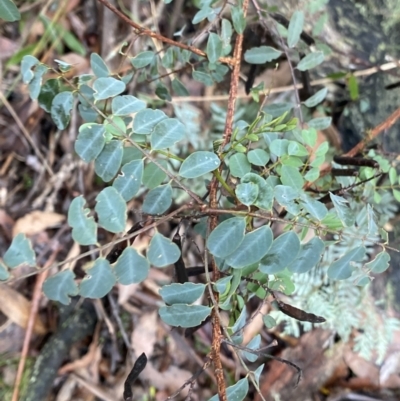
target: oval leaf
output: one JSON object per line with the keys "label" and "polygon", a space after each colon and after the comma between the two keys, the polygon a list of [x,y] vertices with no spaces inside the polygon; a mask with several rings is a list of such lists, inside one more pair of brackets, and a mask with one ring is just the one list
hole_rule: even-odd
{"label": "oval leaf", "polygon": [[266,256],[262,259],[260,264],[259,269],[262,273],[269,274],[274,274],[279,272],[285,269],[297,256],[299,252],[300,248],[300,242],[296,232],[290,231],[279,236],[273,243]]}
{"label": "oval leaf", "polygon": [[70,113],[72,109],[73,105],[73,97],[72,92],[66,91],[57,94],[54,98],[52,102],[51,109],[51,116],[58,129],[61,130],[65,129],[68,125],[70,120]]}
{"label": "oval leaf", "polygon": [[139,190],[141,185],[143,174],[143,160],[133,160],[122,166],[121,173],[113,182],[113,187],[119,192],[126,202],[130,201],[137,193]]}
{"label": "oval leaf", "polygon": [[211,32],[209,35],[207,43],[207,56],[210,63],[216,63],[221,55],[222,55],[223,43],[220,37],[215,33]]}
{"label": "oval leaf", "polygon": [[255,47],[250,49],[246,51],[244,55],[245,61],[251,64],[264,64],[271,61],[276,59],[282,55],[282,52],[275,49],[269,46],[263,46],[259,47]]}
{"label": "oval leaf", "polygon": [[178,119],[174,118],[168,118],[158,123],[151,134],[151,145],[153,150],[160,150],[168,148],[175,144],[177,142],[184,138],[185,134],[185,127]]}
{"label": "oval leaf", "polygon": [[171,185],[167,184],[167,185],[160,186],[151,190],[146,196],[142,206],[143,212],[149,214],[153,215],[160,214],[164,213],[170,207],[172,203],[172,189]]}
{"label": "oval leaf", "polygon": [[80,157],[87,163],[93,160],[100,154],[104,147],[105,143],[105,129],[103,125],[92,123],[82,125],[79,129],[79,133],[77,139],[75,143],[75,150]]}
{"label": "oval leaf", "polygon": [[298,63],[297,68],[298,70],[303,71],[309,70],[317,66],[323,62],[324,60],[324,52],[321,51],[317,52],[311,53],[306,56]]}
{"label": "oval leaf", "polygon": [[140,100],[133,96],[129,95],[124,95],[122,96],[117,96],[112,99],[112,111],[114,115],[121,116],[128,115],[139,111],[146,108],[146,102]]}
{"label": "oval leaf", "polygon": [[245,232],[245,218],[234,217],[226,220],[217,226],[211,233],[207,241],[207,246],[210,251],[213,255],[221,258],[225,258],[236,250],[240,245],[244,238]]}
{"label": "oval leaf", "polygon": [[102,178],[104,182],[108,182],[113,179],[118,172],[120,168],[122,160],[123,154],[123,143],[117,140],[113,140],[106,144],[101,152],[95,161],[95,171],[98,176]]}
{"label": "oval leaf", "polygon": [[68,223],[72,228],[72,236],[74,240],[78,243],[82,245],[92,245],[96,244],[97,240],[97,226],[95,222],[93,217],[89,217],[90,209],[84,208],[85,200],[82,195],[72,200],[68,212]]}
{"label": "oval leaf", "polygon": [[254,204],[257,199],[259,193],[259,189],[258,185],[252,182],[248,182],[250,183],[242,183],[238,185],[235,189],[235,193],[239,201],[243,204],[247,206]]}
{"label": "oval leaf", "polygon": [[46,296],[51,300],[57,301],[67,306],[71,301],[70,296],[74,296],[78,295],[79,291],[74,279],[75,277],[74,273],[68,269],[55,274],[55,275],[47,278],[43,285],[43,291]]}
{"label": "oval leaf", "polygon": [[162,320],[167,324],[171,325],[171,326],[188,328],[197,326],[209,316],[211,312],[212,308],[206,306],[200,305],[194,305],[177,304],[170,306],[164,306],[159,309],[159,314]]}
{"label": "oval leaf", "polygon": [[135,116],[133,122],[133,132],[136,134],[146,135],[151,133],[155,126],[161,121],[168,118],[165,113],[160,110],[145,109],[138,112]]}
{"label": "oval leaf", "polygon": [[107,230],[111,232],[116,233],[124,231],[127,217],[126,204],[124,200],[114,187],[106,187],[97,196],[95,210],[98,215],[99,224]]}
{"label": "oval leaf", "polygon": [[179,304],[191,304],[198,300],[203,294],[205,289],[205,284],[188,282],[183,284],[175,283],[168,285],[163,286],[159,291],[159,292],[165,303],[170,305]]}
{"label": "oval leaf", "polygon": [[93,96],[96,101],[107,99],[114,96],[118,95],[123,92],[126,88],[125,83],[121,81],[111,77],[106,77],[102,78],[99,78],[95,80],[93,84],[93,88],[95,92]]}
{"label": "oval leaf", "polygon": [[287,42],[289,47],[291,48],[295,47],[298,42],[300,38],[300,36],[303,30],[304,18],[304,13],[301,11],[295,11],[293,14],[289,24]]}
{"label": "oval leaf", "polygon": [[179,171],[180,176],[187,178],[195,178],[201,176],[214,170],[220,166],[220,160],[216,154],[212,152],[206,151],[199,151],[195,152],[188,156],[182,164]]}
{"label": "oval leaf", "polygon": [[287,268],[294,273],[305,273],[312,269],[320,260],[325,246],[323,241],[319,237],[314,237],[306,244],[301,245],[300,251],[296,258]]}
{"label": "oval leaf", "polygon": [[362,246],[357,248],[353,249],[348,252],[343,256],[336,261],[332,263],[328,270],[328,277],[337,280],[341,280],[349,278],[355,268],[352,262],[360,262],[364,259],[366,252],[365,246]]}
{"label": "oval leaf", "polygon": [[109,262],[103,258],[98,258],[95,262],[92,268],[91,268],[86,271],[86,275],[81,282],[80,287],[79,293],[82,297],[91,298],[102,298],[110,292],[116,281],[114,274]]}
{"label": "oval leaf", "polygon": [[36,266],[35,254],[33,250],[31,242],[26,238],[25,234],[21,233],[14,237],[10,246],[4,254],[3,259],[6,265],[11,269],[15,268],[20,265],[25,264],[29,266]]}
{"label": "oval leaf", "polygon": [[114,267],[116,277],[118,282],[124,285],[129,285],[135,283],[139,283],[143,281],[147,278],[149,272],[150,266],[148,260],[137,252],[134,248],[130,247],[126,247],[122,253],[119,257]]}
{"label": "oval leaf", "polygon": [[156,267],[165,267],[174,263],[178,260],[181,254],[180,250],[177,245],[170,240],[159,233],[156,233],[150,242],[147,257],[151,264]]}

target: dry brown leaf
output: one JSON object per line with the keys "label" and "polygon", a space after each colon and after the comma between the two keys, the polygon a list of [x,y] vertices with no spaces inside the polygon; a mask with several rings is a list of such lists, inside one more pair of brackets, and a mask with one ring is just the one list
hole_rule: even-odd
{"label": "dry brown leaf", "polygon": [[[21,327],[26,328],[28,323],[29,317],[31,310],[31,302],[29,301],[22,295],[11,287],[5,284],[0,284],[0,308],[1,312],[9,318],[13,322],[17,324]],[[36,334],[43,334],[47,333],[47,329],[43,322],[40,318],[40,316],[37,316],[33,329]]]}
{"label": "dry brown leaf", "polygon": [[30,213],[17,220],[16,224],[14,225],[13,232],[13,237],[20,233],[23,233],[27,235],[33,235],[41,232],[49,228],[57,226],[65,220],[65,216],[61,214],[50,212],[38,211],[38,210]]}

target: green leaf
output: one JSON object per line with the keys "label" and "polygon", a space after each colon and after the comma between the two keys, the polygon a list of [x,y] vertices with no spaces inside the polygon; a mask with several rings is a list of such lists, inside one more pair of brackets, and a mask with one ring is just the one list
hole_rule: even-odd
{"label": "green leaf", "polygon": [[300,36],[303,30],[304,20],[304,15],[303,11],[295,11],[293,14],[288,27],[288,33],[287,42],[289,47],[292,48],[296,46],[300,38]]}
{"label": "green leaf", "polygon": [[296,141],[289,141],[288,148],[288,154],[294,156],[304,157],[309,155],[309,153],[305,147],[303,145]]}
{"label": "green leaf", "polygon": [[178,97],[179,96],[189,96],[189,92],[184,84],[177,78],[174,78],[171,83],[172,89]]}
{"label": "green leaf", "polygon": [[126,202],[129,202],[138,192],[140,188],[142,180],[143,174],[143,160],[133,160],[125,164],[124,164],[121,170],[121,174],[117,176],[113,183],[113,187],[117,190]]}
{"label": "green leaf", "polygon": [[207,86],[211,86],[214,85],[214,81],[210,75],[204,72],[198,71],[192,71],[192,73],[193,79]]}
{"label": "green leaf", "polygon": [[304,141],[308,146],[313,147],[315,146],[317,138],[317,132],[315,129],[311,128],[306,130],[304,128],[301,132],[302,137]]}
{"label": "green leaf", "polygon": [[0,4],[0,19],[2,19],[7,22],[11,22],[20,20],[21,18],[20,12],[19,12],[17,7],[15,5],[11,0],[3,0]]}
{"label": "green leaf", "polygon": [[276,239],[274,241],[267,254],[261,261],[259,268],[260,271],[265,274],[274,274],[282,271],[295,260],[300,250],[300,242],[296,232],[290,231],[281,235]]}
{"label": "green leaf", "polygon": [[235,154],[229,158],[229,168],[231,173],[234,177],[238,177],[240,178],[242,177],[251,171],[251,166],[245,154],[241,153],[237,153]]}
{"label": "green leaf", "polygon": [[218,168],[220,164],[220,160],[216,154],[212,152],[206,151],[198,151],[189,155],[184,161],[181,166],[179,171],[179,175],[184,178],[197,178]]}
{"label": "green leaf", "polygon": [[31,242],[26,238],[25,234],[21,233],[14,237],[10,246],[5,253],[3,257],[4,262],[8,267],[12,269],[17,267],[20,265],[25,264],[29,266],[36,266],[35,253],[33,250]]}
{"label": "green leaf", "polygon": [[159,150],[166,149],[172,146],[177,142],[181,140],[185,137],[185,127],[178,119],[174,118],[169,118],[161,121],[155,126],[153,131],[151,134],[151,145],[153,150]]}
{"label": "green leaf", "polygon": [[97,78],[105,78],[110,76],[111,74],[108,67],[102,58],[96,53],[92,53],[90,57],[90,64],[93,71],[93,72]]}
{"label": "green leaf", "polygon": [[235,189],[235,193],[239,201],[243,204],[247,206],[254,204],[258,197],[259,192],[259,188],[258,185],[252,182],[247,182],[249,183],[242,183],[238,185]]}
{"label": "green leaf", "polygon": [[298,70],[303,71],[309,70],[317,66],[323,62],[324,60],[324,53],[320,51],[318,52],[311,53],[306,56],[298,63],[297,68]]}
{"label": "green leaf", "polygon": [[74,273],[69,269],[56,273],[56,274],[46,279],[44,283],[42,289],[45,295],[51,300],[59,302],[65,305],[69,304],[71,300],[70,296],[74,296],[78,295],[79,291],[78,287],[74,279],[75,277]]}
{"label": "green leaf", "polygon": [[[226,390],[227,400],[230,401],[241,401],[245,399],[247,394],[249,390],[248,378],[247,377],[240,380],[235,384],[231,386],[229,386]],[[216,395],[212,397],[207,401],[218,401],[219,399],[218,395]]]}
{"label": "green leaf", "polygon": [[9,273],[7,268],[0,260],[0,281],[6,281],[10,277],[10,273]]}
{"label": "green leaf", "polygon": [[114,267],[115,274],[118,282],[124,285],[129,285],[135,283],[139,283],[143,281],[147,278],[149,272],[150,266],[148,260],[137,252],[134,248],[130,247],[126,247],[122,253],[119,257]]}
{"label": "green leaf", "polygon": [[302,245],[298,254],[296,258],[292,263],[287,266],[289,270],[294,273],[305,273],[312,269],[320,260],[325,246],[323,241],[318,237],[314,237],[307,243]]}
{"label": "green leaf", "polygon": [[357,79],[354,75],[350,75],[349,79],[348,80],[348,86],[351,100],[354,101],[358,100],[359,96],[359,86],[357,80]]}
{"label": "green leaf", "polygon": [[46,65],[40,64],[36,66],[33,76],[28,85],[29,93],[30,91],[30,96],[32,100],[36,100],[39,96],[42,84],[42,79],[44,74],[48,71],[48,67]]}
{"label": "green leaf", "polygon": [[260,261],[267,253],[271,246],[273,238],[272,230],[267,226],[263,226],[245,235],[244,239],[239,246],[226,260],[227,264],[236,269],[240,269],[244,267]]}
{"label": "green leaf", "polygon": [[207,18],[211,20],[214,16],[215,18],[215,10],[207,5],[205,5],[197,12],[192,20],[192,22],[193,24],[197,24],[203,20]]}
{"label": "green leaf", "polygon": [[259,190],[257,199],[254,204],[256,206],[262,209],[267,210],[271,210],[273,203],[273,191],[271,187],[263,178],[256,174],[252,173],[246,173],[241,179],[241,183],[246,183],[251,182],[257,185]]}
{"label": "green leaf", "polygon": [[[145,167],[143,177],[143,183],[147,188],[152,189],[158,186],[163,182],[166,177],[166,175],[158,166],[151,162]],[[159,160],[158,162],[162,167],[167,168],[167,162],[164,160]]]}
{"label": "green leaf", "polygon": [[251,64],[264,64],[268,62],[272,61],[278,58],[282,55],[282,52],[275,49],[269,46],[262,46],[260,47],[254,47],[250,49],[245,52],[244,57],[245,61]]}
{"label": "green leaf", "polygon": [[162,82],[158,82],[156,86],[155,94],[161,99],[163,100],[170,101],[172,100],[169,90]]}
{"label": "green leaf", "polygon": [[263,318],[263,322],[267,329],[271,329],[277,325],[276,321],[275,320],[272,316],[268,315],[264,315]]}
{"label": "green leaf", "polygon": [[396,185],[398,180],[398,178],[397,173],[395,168],[391,167],[390,166],[389,172],[389,176],[390,184],[392,185]]}
{"label": "green leaf", "polygon": [[220,37],[215,33],[211,32],[209,35],[207,43],[207,54],[208,60],[212,63],[216,63],[218,60],[222,55],[223,43]]}
{"label": "green leaf", "polygon": [[172,203],[172,188],[170,184],[159,186],[150,191],[146,196],[144,200],[142,208],[144,213],[152,215],[162,214],[168,210]]}
{"label": "green leaf", "polygon": [[145,67],[152,63],[155,57],[155,56],[154,52],[150,51],[146,51],[138,54],[134,57],[130,59],[131,64],[137,69]]}
{"label": "green leaf", "polygon": [[115,276],[109,262],[104,258],[98,258],[95,262],[92,268],[91,268],[86,271],[86,275],[81,282],[80,287],[79,293],[82,297],[89,298],[101,298],[109,293],[116,282]]}
{"label": "green leaf", "polygon": [[[247,348],[254,350],[258,350],[260,347],[261,342],[261,338],[260,334],[257,334],[254,338],[250,340],[246,347]],[[243,356],[250,362],[254,362],[258,359],[258,355],[256,354],[244,351],[242,352]]]}
{"label": "green leaf", "polygon": [[169,305],[180,304],[192,304],[196,301],[203,296],[205,289],[206,285],[201,283],[194,283],[188,282],[183,284],[178,283],[174,283],[169,285],[164,285],[159,291],[159,292],[165,303]]}
{"label": "green leaf", "polygon": [[238,217],[234,217],[224,221],[215,228],[211,233],[207,241],[207,247],[213,255],[222,258],[224,258],[233,253],[240,245],[244,238],[245,234],[245,227],[246,223],[244,218]]}
{"label": "green leaf", "polygon": [[[317,92],[312,96],[305,101],[304,103],[307,107],[311,108],[316,106],[316,105],[320,103],[325,99],[328,92],[328,90],[327,88],[323,88]],[[312,146],[314,145],[309,145]]]}
{"label": "green leaf", "polygon": [[106,143],[101,152],[97,157],[95,161],[95,171],[98,176],[101,177],[104,182],[108,182],[113,179],[118,172],[120,168],[122,160],[123,152],[123,143],[118,140],[113,140],[107,143]]}
{"label": "green leaf", "polygon": [[330,193],[330,197],[337,213],[344,226],[349,227],[353,226],[355,221],[355,213],[346,205],[348,201],[342,197]]}
{"label": "green leaf", "polygon": [[239,34],[243,33],[246,26],[246,20],[243,11],[240,7],[231,7],[231,11],[232,21],[235,31]]}
{"label": "green leaf", "polygon": [[195,305],[175,304],[171,306],[162,306],[159,310],[159,314],[161,318],[166,324],[177,327],[181,327],[188,328],[197,326],[208,317],[211,313],[212,308],[206,306],[200,305]]}
{"label": "green leaf", "polygon": [[78,155],[87,163],[95,159],[102,151],[104,147],[105,143],[105,128],[103,125],[94,123],[87,123],[80,126],[78,136],[75,142],[75,150]]}
{"label": "green leaf", "polygon": [[93,217],[89,217],[90,209],[84,208],[85,200],[82,195],[73,199],[69,207],[68,214],[68,223],[72,228],[72,238],[78,243],[82,245],[92,245],[96,244],[97,240],[97,226],[95,222]]}
{"label": "green leaf", "polygon": [[310,128],[313,128],[317,130],[323,130],[327,128],[331,125],[332,121],[332,117],[319,117],[311,120],[307,123]]}
{"label": "green leaf", "polygon": [[106,120],[104,122],[104,126],[106,130],[107,134],[106,133],[106,138],[109,138],[111,134],[111,136],[120,138],[126,136],[127,132],[127,127],[124,118],[116,116],[113,115]]}
{"label": "green leaf", "polygon": [[138,112],[135,116],[133,122],[133,132],[137,134],[146,135],[151,133],[156,125],[163,120],[168,118],[165,113],[160,110],[145,109]]}
{"label": "green leaf", "polygon": [[54,98],[52,102],[51,109],[51,116],[58,129],[61,130],[65,129],[68,125],[70,120],[70,113],[72,109],[73,105],[73,96],[72,92],[66,91],[57,94]]}
{"label": "green leaf", "polygon": [[274,188],[274,193],[276,201],[281,205],[286,208],[289,213],[296,215],[300,213],[300,207],[296,200],[301,196],[298,191],[292,187],[281,185],[276,185]]}
{"label": "green leaf", "polygon": [[38,101],[41,108],[45,110],[48,113],[52,112],[51,111],[51,107],[54,97],[59,93],[60,89],[59,80],[57,79],[48,79],[41,87],[41,89],[40,93],[38,97]]}
{"label": "green leaf", "polygon": [[146,102],[140,100],[133,96],[129,95],[125,95],[121,96],[117,96],[112,99],[112,110],[113,114],[119,116],[123,116],[138,112],[139,111],[146,108]]}
{"label": "green leaf", "polygon": [[248,152],[247,157],[248,161],[252,164],[258,166],[265,166],[268,162],[270,158],[268,153],[265,150],[261,149],[253,149]]}
{"label": "green leaf", "polygon": [[269,147],[270,152],[279,157],[288,154],[288,147],[290,142],[286,139],[274,139],[271,143]]}
{"label": "green leaf", "polygon": [[147,257],[151,264],[156,267],[165,267],[174,263],[179,259],[181,253],[177,245],[170,240],[159,233],[156,233],[151,240],[148,248]]}
{"label": "green leaf", "polygon": [[107,230],[114,233],[122,232],[124,231],[127,217],[127,208],[124,200],[114,187],[105,187],[97,196],[95,210],[98,215],[99,224]]}
{"label": "green leaf", "polygon": [[328,211],[325,205],[317,200],[305,194],[302,194],[301,201],[302,204],[307,211],[310,215],[318,220],[321,220],[327,215]]}
{"label": "green leaf", "polygon": [[34,73],[31,69],[40,63],[40,62],[37,58],[31,55],[26,55],[22,58],[21,65],[21,69],[22,79],[24,84],[29,84],[34,77]]}
{"label": "green leaf", "polygon": [[94,98],[97,101],[107,99],[118,95],[123,92],[126,88],[125,83],[112,77],[107,77],[103,78],[99,78],[94,81],[93,86],[94,91],[95,89]]}
{"label": "green leaf", "polygon": [[280,177],[282,184],[298,190],[301,190],[304,184],[304,180],[297,168],[287,165],[283,165],[281,169],[281,177]]}
{"label": "green leaf", "polygon": [[390,256],[387,252],[383,251],[382,250],[375,258],[375,259],[370,262],[365,264],[365,267],[373,273],[378,274],[382,273],[387,270],[389,266]]}
{"label": "green leaf", "polygon": [[365,246],[361,246],[356,248],[349,251],[343,256],[331,264],[331,265],[328,269],[328,277],[337,280],[341,280],[349,278],[355,268],[353,264],[355,262],[360,262],[364,259],[366,252]]}

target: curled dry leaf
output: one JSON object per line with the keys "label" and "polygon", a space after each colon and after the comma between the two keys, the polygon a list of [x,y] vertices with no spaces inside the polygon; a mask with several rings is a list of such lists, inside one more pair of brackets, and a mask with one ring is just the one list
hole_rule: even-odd
{"label": "curled dry leaf", "polygon": [[[11,287],[5,284],[1,284],[0,287],[0,308],[1,312],[9,318],[13,322],[26,329],[28,323],[29,317],[31,310],[31,303],[22,295]],[[40,316],[37,316],[33,329],[36,334],[43,334],[47,333],[47,329],[43,322],[40,318]]]}
{"label": "curled dry leaf", "polygon": [[23,233],[27,235],[32,235],[37,234],[49,228],[55,227],[61,223],[65,220],[65,216],[57,213],[40,211],[34,211],[18,219],[13,229],[13,237],[20,233]]}

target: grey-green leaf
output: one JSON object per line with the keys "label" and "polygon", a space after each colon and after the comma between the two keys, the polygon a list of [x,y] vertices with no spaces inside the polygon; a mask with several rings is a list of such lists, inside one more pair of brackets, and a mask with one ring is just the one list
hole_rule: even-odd
{"label": "grey-green leaf", "polygon": [[90,57],[90,64],[93,71],[93,72],[97,78],[104,78],[109,76],[110,74],[108,67],[102,58],[96,53],[92,53]]}
{"label": "grey-green leaf", "polygon": [[[145,167],[143,177],[143,183],[147,188],[152,189],[156,187],[161,184],[164,180],[166,176],[166,175],[157,165],[152,162]],[[167,168],[167,162],[164,160],[159,160],[158,162],[162,167]]]}
{"label": "grey-green leaf", "polygon": [[160,110],[145,109],[138,112],[135,116],[133,122],[133,132],[137,134],[146,135],[151,133],[156,125],[161,121],[168,118],[165,113]]}
{"label": "grey-green leaf", "polygon": [[72,228],[72,238],[78,243],[82,245],[91,245],[96,244],[97,240],[97,226],[95,222],[93,217],[88,216],[90,209],[84,208],[85,200],[82,195],[72,200],[68,212],[68,223]]}
{"label": "grey-green leaf", "polygon": [[99,220],[99,224],[107,230],[111,232],[116,233],[124,231],[127,217],[127,209],[125,201],[114,187],[105,187],[97,196],[95,210],[97,212]]}
{"label": "grey-green leaf", "polygon": [[107,99],[118,95],[123,92],[126,88],[125,83],[112,77],[102,77],[104,78],[99,78],[94,81],[93,86],[94,91],[95,89],[94,98],[97,101]]}
{"label": "grey-green leaf", "polygon": [[304,21],[304,15],[303,11],[295,11],[293,14],[289,24],[287,42],[289,47],[292,48],[296,46],[300,38],[301,33],[302,33]]}
{"label": "grey-green leaf", "polygon": [[282,52],[275,49],[269,46],[263,46],[259,47],[255,47],[250,49],[245,52],[244,57],[245,61],[251,64],[264,64],[271,61],[276,59],[281,56]]}
{"label": "grey-green leaf", "polygon": [[140,188],[142,180],[144,167],[143,164],[143,160],[133,160],[125,164],[124,164],[121,170],[121,174],[117,176],[113,183],[113,187],[117,189],[117,190],[127,203],[129,201],[136,195]]}
{"label": "grey-green leaf", "polygon": [[129,95],[122,95],[112,98],[112,111],[114,115],[121,116],[132,114],[137,112],[146,108],[146,102],[140,100],[133,96]]}
{"label": "grey-green leaf", "polygon": [[283,165],[281,168],[281,177],[280,177],[282,184],[288,186],[297,190],[301,190],[304,184],[304,180],[298,169],[292,166],[288,165]]}
{"label": "grey-green leaf", "polygon": [[162,214],[168,210],[172,203],[172,188],[170,184],[159,186],[151,190],[146,196],[144,200],[142,208],[144,213],[152,215]]}
{"label": "grey-green leaf", "polygon": [[104,125],[93,123],[88,123],[81,125],[77,139],[75,142],[75,150],[80,157],[87,163],[93,160],[100,154],[104,147],[105,143],[105,129]]}
{"label": "grey-green leaf", "polygon": [[211,312],[212,308],[206,306],[200,305],[195,305],[175,304],[171,306],[164,306],[159,309],[159,314],[162,320],[166,323],[172,326],[188,328],[197,326],[209,316]]}
{"label": "grey-green leaf", "polygon": [[276,239],[275,239],[266,256],[262,259],[260,264],[259,269],[262,273],[269,274],[274,274],[279,272],[285,269],[297,256],[299,252],[300,248],[300,243],[299,239],[297,235],[294,231],[290,231],[281,235]]}
{"label": "grey-green leaf", "polygon": [[238,177],[241,178],[251,171],[251,165],[247,159],[246,155],[242,153],[236,153],[230,157],[229,160],[229,169],[231,173],[234,177]]}
{"label": "grey-green leaf", "polygon": [[195,178],[201,176],[214,170],[220,166],[220,160],[216,154],[212,152],[206,151],[198,151],[189,155],[182,164],[179,171],[180,176],[187,178]]}
{"label": "grey-green leaf", "polygon": [[305,273],[312,269],[320,260],[325,246],[323,241],[318,237],[314,237],[307,243],[302,245],[298,254],[296,258],[288,267],[289,270],[294,273]]}
{"label": "grey-green leaf", "polygon": [[104,258],[98,258],[95,262],[92,268],[91,268],[86,271],[86,275],[82,281],[81,281],[79,293],[82,297],[91,298],[101,298],[109,293],[116,282],[115,276],[109,262]]}
{"label": "grey-green leaf", "polygon": [[382,250],[375,258],[375,259],[370,262],[365,264],[365,267],[375,274],[379,274],[384,272],[385,271],[386,271],[389,266],[390,256],[387,252],[383,251]]}
{"label": "grey-green leaf", "polygon": [[309,54],[306,56],[298,63],[297,68],[298,70],[303,71],[309,70],[317,66],[323,62],[324,60],[324,53],[320,51],[316,52],[314,52]]}
{"label": "grey-green leaf", "polygon": [[[249,390],[248,378],[246,377],[237,382],[237,383],[233,385],[228,387],[226,390],[227,400],[230,401],[241,401],[245,399]],[[219,399],[218,395],[216,395],[212,397],[207,401],[218,401]]]}
{"label": "grey-green leaf", "polygon": [[153,150],[159,150],[166,149],[172,146],[177,142],[183,139],[185,135],[185,127],[178,119],[174,118],[169,118],[159,122],[154,128],[153,132],[151,134],[151,146]]}
{"label": "grey-green leaf", "polygon": [[259,166],[264,166],[268,163],[269,159],[269,155],[265,150],[261,149],[253,149],[248,152],[247,157],[249,162],[254,165]]}
{"label": "grey-green leaf", "polygon": [[65,129],[68,125],[70,120],[70,113],[72,109],[73,105],[73,96],[72,92],[66,91],[57,94],[54,98],[52,102],[51,109],[51,116],[58,129],[61,130]]}
{"label": "grey-green leaf", "polygon": [[241,183],[237,185],[235,189],[235,193],[239,201],[243,204],[247,206],[249,206],[255,203],[258,197],[259,192],[259,188],[258,185],[252,182],[247,182],[249,183]]}
{"label": "grey-green leaf", "polygon": [[148,260],[137,252],[134,248],[130,247],[126,247],[122,253],[119,257],[114,267],[115,274],[118,282],[124,285],[129,285],[135,283],[139,283],[143,281],[147,278],[149,272],[150,266]]}
{"label": "grey-green leaf", "polygon": [[364,259],[366,252],[365,246],[361,246],[347,252],[346,254],[331,264],[331,265],[328,269],[328,277],[332,279],[341,280],[349,278],[355,268],[351,262],[360,262]]}
{"label": "grey-green leaf", "polygon": [[239,247],[226,259],[226,263],[230,265],[233,268],[240,269],[244,267],[260,261],[268,252],[272,244],[273,236],[271,229],[267,226],[263,226],[245,235],[245,236]]}
{"label": "grey-green leaf", "polygon": [[246,223],[244,218],[238,217],[234,217],[224,221],[215,228],[211,233],[207,241],[207,246],[210,251],[213,255],[221,258],[225,258],[234,252],[240,245],[244,238],[245,234],[245,227]]}
{"label": "grey-green leaf", "polygon": [[122,141],[116,140],[112,140],[105,145],[101,152],[97,157],[95,161],[95,171],[98,176],[102,178],[104,182],[108,182],[113,179],[118,172],[120,168],[122,160],[123,154],[123,145]]}
{"label": "grey-green leaf", "polygon": [[145,51],[138,54],[134,57],[130,59],[131,64],[136,68],[142,68],[147,66],[153,62],[155,56],[154,52],[150,51]]}
{"label": "grey-green leaf", "polygon": [[348,201],[342,197],[335,195],[332,193],[330,193],[330,197],[337,213],[339,218],[346,227],[354,226],[353,225],[355,221],[355,213],[345,204],[348,204]]}
{"label": "grey-green leaf", "polygon": [[22,60],[21,63],[21,70],[22,80],[24,84],[29,84],[30,82],[34,77],[34,73],[32,70],[32,68],[40,63],[38,59],[35,57],[31,55],[25,55]]}
{"label": "grey-green leaf", "polygon": [[309,98],[304,102],[305,105],[310,108],[314,107],[318,104],[322,102],[325,98],[328,92],[328,90],[327,88],[323,88],[317,92]]}
{"label": "grey-green leaf", "polygon": [[220,37],[215,33],[211,32],[209,35],[207,43],[207,56],[210,62],[212,63],[216,63],[221,56],[222,55],[223,43]]}
{"label": "grey-green leaf", "polygon": [[331,125],[332,119],[332,117],[318,117],[308,121],[308,123],[309,127],[318,130],[322,130],[327,128]]}
{"label": "grey-green leaf", "polygon": [[180,304],[192,304],[196,301],[203,295],[205,288],[205,284],[188,282],[183,284],[175,283],[168,285],[163,286],[159,291],[159,292],[165,303],[169,305]]}
{"label": "grey-green leaf", "polygon": [[21,16],[19,10],[11,0],[3,0],[0,4],[0,19],[3,19],[4,21],[11,22],[20,20]]}
{"label": "grey-green leaf", "polygon": [[18,267],[19,265],[26,264],[29,266],[35,266],[36,264],[35,254],[33,250],[31,242],[26,238],[25,234],[20,233],[15,237],[13,239],[10,246],[5,253],[3,257],[4,262],[8,267],[12,269]]}
{"label": "grey-green leaf", "polygon": [[231,7],[231,13],[233,25],[235,30],[238,34],[242,34],[243,33],[246,26],[246,20],[241,7]]}
{"label": "grey-green leaf", "polygon": [[149,247],[147,254],[147,257],[151,264],[156,267],[165,267],[174,263],[179,259],[181,253],[177,245],[170,240],[159,233],[156,233],[150,242]]}
{"label": "grey-green leaf", "polygon": [[79,291],[78,287],[74,279],[75,277],[74,273],[69,269],[56,273],[56,274],[46,279],[46,280],[43,284],[43,292],[50,300],[57,301],[65,305],[69,304],[71,300],[70,296],[74,296],[78,295]]}

